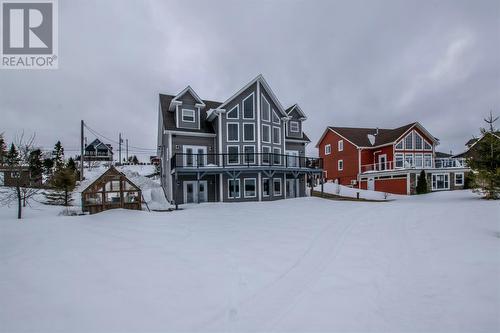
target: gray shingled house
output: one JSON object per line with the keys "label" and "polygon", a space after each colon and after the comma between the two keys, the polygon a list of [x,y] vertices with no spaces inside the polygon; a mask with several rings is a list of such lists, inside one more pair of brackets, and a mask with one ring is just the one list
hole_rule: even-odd
{"label": "gray shingled house", "polygon": [[161,162],[161,175],[162,185],[169,201],[175,204],[209,202],[263,201],[305,196],[307,180],[322,174],[322,159],[305,157],[305,147],[310,141],[302,129],[302,124],[307,118],[297,103],[285,110],[263,77],[259,75],[223,102],[204,100],[189,86],[176,95],[159,94],[158,152]]}

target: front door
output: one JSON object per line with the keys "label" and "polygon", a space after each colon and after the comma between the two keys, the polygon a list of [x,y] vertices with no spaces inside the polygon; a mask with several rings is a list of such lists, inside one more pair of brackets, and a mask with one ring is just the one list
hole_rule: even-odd
{"label": "front door", "polygon": [[184,204],[191,203],[196,203],[207,202],[208,192],[207,185],[207,181],[199,181],[199,186],[197,181],[184,181]]}
{"label": "front door", "polygon": [[368,190],[372,190],[372,192],[375,188],[374,183],[374,179],[375,178],[372,177],[368,178],[367,187]]}
{"label": "front door", "polygon": [[287,179],[286,186],[286,196],[292,198],[296,197],[296,180],[294,179]]}

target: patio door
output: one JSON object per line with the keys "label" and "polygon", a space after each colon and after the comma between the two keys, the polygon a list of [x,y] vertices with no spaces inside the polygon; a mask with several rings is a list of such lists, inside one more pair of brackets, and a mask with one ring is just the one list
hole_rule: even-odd
{"label": "patio door", "polygon": [[206,152],[207,154],[207,148],[203,146],[189,146],[185,145],[183,148],[184,157],[183,160],[183,167],[198,167],[206,165],[207,157]]}
{"label": "patio door", "polygon": [[288,167],[298,167],[299,165],[299,152],[297,151],[286,151],[287,159],[287,163]]}
{"label": "patio door", "polygon": [[375,185],[374,187],[375,179],[373,177],[369,177],[371,178],[368,178],[367,185],[367,189],[369,190],[373,190],[371,191],[375,190]]}
{"label": "patio door", "polygon": [[207,202],[208,198],[208,190],[207,181],[199,181],[199,187],[198,185],[198,181],[184,181],[184,204],[191,203],[198,203]]}
{"label": "patio door", "polygon": [[287,179],[286,186],[286,194],[287,198],[295,198],[296,196],[296,179]]}
{"label": "patio door", "polygon": [[432,174],[432,190],[445,190],[449,189],[449,174]]}
{"label": "patio door", "polygon": [[379,170],[386,170],[387,155],[385,154],[383,154],[378,156],[379,168]]}

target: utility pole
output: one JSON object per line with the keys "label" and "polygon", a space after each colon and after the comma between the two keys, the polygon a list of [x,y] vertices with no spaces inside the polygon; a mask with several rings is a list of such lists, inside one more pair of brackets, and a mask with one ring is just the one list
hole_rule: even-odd
{"label": "utility pole", "polygon": [[122,142],[121,133],[119,133],[119,158],[118,165],[121,165],[121,160],[122,162],[121,155],[121,146]]}
{"label": "utility pole", "polygon": [[84,122],[85,121],[81,120],[81,146],[80,165],[80,180],[81,182],[84,178],[83,177],[83,172],[84,154]]}
{"label": "utility pole", "polygon": [[126,161],[129,162],[128,147],[128,139],[126,139]]}

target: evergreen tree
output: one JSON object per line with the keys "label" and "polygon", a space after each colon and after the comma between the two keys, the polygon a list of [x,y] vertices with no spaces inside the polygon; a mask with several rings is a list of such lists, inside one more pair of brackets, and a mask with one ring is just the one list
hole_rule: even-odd
{"label": "evergreen tree", "polygon": [[6,162],[5,161],[7,153],[7,148],[3,135],[3,133],[0,133],[0,165],[2,165]]}
{"label": "evergreen tree", "polygon": [[132,155],[134,156],[130,156],[128,159],[129,164],[130,163],[137,164],[139,163],[139,161],[136,155]]}
{"label": "evergreen tree", "polygon": [[29,168],[32,181],[33,180],[37,182],[42,180],[43,168],[42,153],[40,149],[35,149],[29,153]]}
{"label": "evergreen tree", "polygon": [[75,172],[77,171],[75,170],[77,170],[75,161],[71,156],[66,164],[66,167]]}
{"label": "evergreen tree", "polygon": [[8,166],[14,166],[18,165],[20,160],[19,153],[16,148],[14,144],[12,143],[8,152],[6,156],[6,162]]}
{"label": "evergreen tree", "polygon": [[72,201],[71,193],[76,185],[76,173],[68,167],[62,167],[54,173],[50,183],[52,190],[51,192],[45,194],[49,204],[57,205],[61,205],[68,206]]}
{"label": "evergreen tree", "polygon": [[54,167],[56,172],[57,171],[64,167],[64,149],[60,141],[58,141],[55,145],[52,153],[54,162]]}
{"label": "evergreen tree", "polygon": [[490,112],[490,116],[484,121],[490,125],[488,129],[481,128],[481,132],[484,136],[474,145],[472,155],[468,160],[468,166],[473,170],[472,177],[472,186],[475,190],[477,192],[483,193],[487,199],[496,199],[500,198],[500,140],[497,136],[493,123],[499,118],[493,118]]}
{"label": "evergreen tree", "polygon": [[53,174],[54,160],[50,158],[47,158],[43,160],[43,169],[46,176],[49,177]]}
{"label": "evergreen tree", "polygon": [[428,187],[427,183],[426,174],[424,170],[422,170],[418,178],[417,182],[416,193],[419,194],[423,194],[428,193]]}

